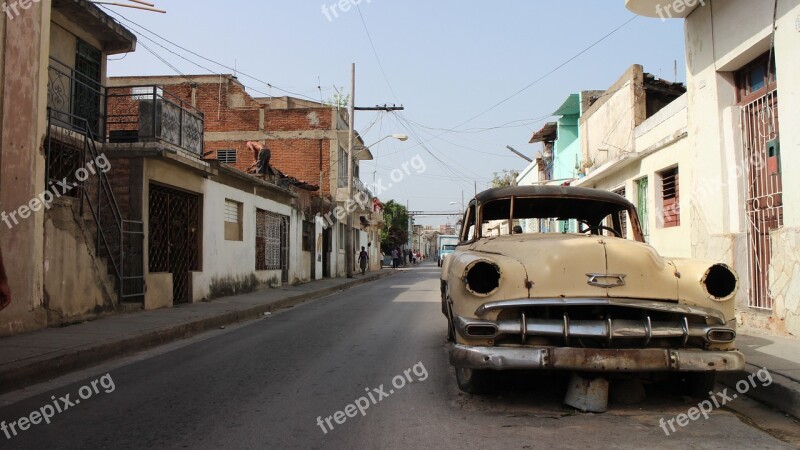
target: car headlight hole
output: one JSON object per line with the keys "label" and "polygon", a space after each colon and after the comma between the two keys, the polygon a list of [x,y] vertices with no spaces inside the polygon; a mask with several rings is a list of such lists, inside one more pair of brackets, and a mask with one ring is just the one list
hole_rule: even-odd
{"label": "car headlight hole", "polygon": [[717,300],[721,300],[729,298],[736,290],[738,286],[738,280],[736,275],[724,264],[716,264],[709,269],[702,281],[707,292]]}
{"label": "car headlight hole", "polygon": [[484,261],[479,261],[470,266],[466,273],[466,283],[467,287],[473,294],[486,296],[491,294],[499,288],[500,278],[500,270],[495,264]]}

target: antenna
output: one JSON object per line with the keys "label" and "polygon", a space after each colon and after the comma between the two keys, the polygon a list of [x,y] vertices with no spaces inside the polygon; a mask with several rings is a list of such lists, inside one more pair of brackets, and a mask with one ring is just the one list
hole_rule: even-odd
{"label": "antenna", "polygon": [[155,8],[155,4],[148,2],[140,0],[126,0],[136,4],[121,3],[117,2],[91,1],[91,3],[99,5],[106,5],[123,7],[137,9],[165,14],[168,11]]}

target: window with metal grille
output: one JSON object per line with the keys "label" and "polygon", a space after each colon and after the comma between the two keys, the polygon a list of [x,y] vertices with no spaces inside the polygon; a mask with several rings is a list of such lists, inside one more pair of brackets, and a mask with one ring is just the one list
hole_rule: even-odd
{"label": "window with metal grille", "polygon": [[224,228],[225,240],[238,241],[243,241],[242,216],[242,204],[235,201],[226,199],[224,213]]}
{"label": "window with metal grille", "polygon": [[275,270],[288,269],[288,231],[289,217],[258,209],[256,213],[256,270]]}
{"label": "window with metal grille", "polygon": [[680,213],[679,190],[679,176],[678,167],[660,172],[661,182],[662,212],[663,228],[673,227],[680,226]]}
{"label": "window with metal grille", "polygon": [[225,150],[217,150],[217,159],[220,163],[229,164],[235,164],[237,161],[237,155],[236,150],[227,149]]}

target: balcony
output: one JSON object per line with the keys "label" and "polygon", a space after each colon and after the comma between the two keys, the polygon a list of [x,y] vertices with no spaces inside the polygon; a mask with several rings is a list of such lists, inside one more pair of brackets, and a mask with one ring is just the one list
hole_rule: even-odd
{"label": "balcony", "polygon": [[[372,201],[374,197],[372,193],[359,178],[353,178],[353,198],[358,201],[358,200],[366,198],[368,202],[359,210],[366,211],[370,211],[372,208]],[[337,189],[335,198],[337,202],[345,202],[348,200],[348,196],[346,178],[341,178],[338,189]]]}
{"label": "balcony", "polygon": [[94,81],[89,77],[51,57],[49,70],[48,91],[48,108],[60,124],[73,124],[74,131],[81,132],[88,126],[94,140],[105,143],[132,143],[157,142],[173,146],[200,158],[203,151],[204,118],[202,113],[175,95],[157,86],[133,86],[107,87]]}

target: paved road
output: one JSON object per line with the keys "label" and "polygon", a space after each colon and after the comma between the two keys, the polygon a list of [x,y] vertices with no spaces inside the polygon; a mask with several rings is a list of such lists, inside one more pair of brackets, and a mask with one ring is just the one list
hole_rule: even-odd
{"label": "paved road", "polygon": [[[667,437],[658,425],[660,418],[670,419],[697,403],[672,392],[649,388],[647,401],[631,406],[616,404],[605,414],[579,414],[561,404],[565,377],[515,374],[499,379],[500,394],[476,398],[459,393],[444,350],[445,322],[439,311],[437,268],[429,263],[377,282],[333,295],[239,327],[212,332],[197,338],[69,376],[46,385],[0,397],[0,417],[6,424],[34,411],[49,415],[57,403],[62,412],[54,412],[50,425],[37,424],[9,439],[0,430],[0,448],[337,448],[643,448],[792,448],[742,421],[729,410],[715,410],[709,419],[697,421]],[[348,405],[356,403],[362,407],[363,414]]]}

